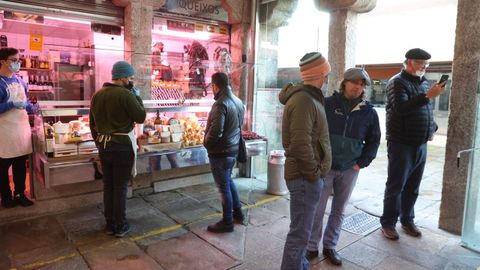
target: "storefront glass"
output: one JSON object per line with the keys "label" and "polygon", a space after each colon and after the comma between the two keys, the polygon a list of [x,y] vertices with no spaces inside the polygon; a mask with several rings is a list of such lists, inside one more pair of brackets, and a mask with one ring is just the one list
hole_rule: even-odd
{"label": "storefront glass", "polygon": [[[318,11],[315,7],[313,1],[299,0],[297,5],[293,7],[293,14],[287,14],[277,9],[277,1],[259,1],[257,37],[255,87],[253,117],[253,131],[266,136],[268,140],[268,151],[283,149],[281,138],[281,127],[283,107],[278,100],[278,95],[282,87],[288,82],[300,82],[300,77],[298,65],[300,59],[307,52],[318,51],[327,57],[328,39],[328,25],[329,17],[328,13]],[[252,165],[253,173],[259,178],[266,178],[267,166],[267,156],[256,157]],[[283,20],[278,22],[279,15]]]}
{"label": "storefront glass", "polygon": [[464,216],[462,235],[462,241],[463,245],[469,248],[480,252],[480,90],[477,96],[477,105],[476,130],[473,148],[470,158],[470,167],[467,185],[466,198],[465,203],[466,201]]}

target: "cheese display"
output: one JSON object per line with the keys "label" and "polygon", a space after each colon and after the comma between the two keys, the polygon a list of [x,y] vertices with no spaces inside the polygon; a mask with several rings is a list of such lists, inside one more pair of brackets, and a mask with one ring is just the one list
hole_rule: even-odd
{"label": "cheese display", "polygon": [[167,117],[165,114],[161,115],[158,111],[155,116],[147,116],[143,126],[143,134],[140,134],[139,138],[140,144],[150,144],[181,143],[181,146],[186,147],[201,145],[203,144],[203,140],[205,127],[205,121],[200,120],[195,114],[175,115],[172,117]]}

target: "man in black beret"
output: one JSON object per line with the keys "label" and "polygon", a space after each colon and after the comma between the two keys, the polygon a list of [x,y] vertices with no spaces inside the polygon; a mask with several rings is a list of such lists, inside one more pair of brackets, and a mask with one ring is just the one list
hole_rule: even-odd
{"label": "man in black beret", "polygon": [[388,157],[388,175],[384,197],[384,205],[383,214],[380,220],[384,236],[389,239],[396,240],[400,237],[395,229],[398,217],[406,234],[416,237],[420,237],[421,233],[414,223],[414,206],[417,198],[426,160],[427,151],[426,142],[433,139],[433,134],[438,128],[433,119],[433,109],[431,100],[443,93],[445,83],[435,84],[429,88],[428,80],[424,77],[426,69],[429,65],[428,60],[432,57],[429,53],[419,48],[408,50],[405,56],[404,67],[402,71],[390,79],[386,87],[387,91],[386,120],[386,133]]}

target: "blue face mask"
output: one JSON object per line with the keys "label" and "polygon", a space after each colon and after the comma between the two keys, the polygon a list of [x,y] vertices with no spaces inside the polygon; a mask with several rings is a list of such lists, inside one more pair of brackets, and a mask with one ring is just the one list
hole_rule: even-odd
{"label": "blue face mask", "polygon": [[21,64],[19,63],[21,62],[12,62],[9,67],[11,71],[15,73],[19,72]]}

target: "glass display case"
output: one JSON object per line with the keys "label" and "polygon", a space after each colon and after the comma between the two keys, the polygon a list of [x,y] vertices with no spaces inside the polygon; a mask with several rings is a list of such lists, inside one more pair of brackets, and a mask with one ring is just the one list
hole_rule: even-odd
{"label": "glass display case", "polygon": [[[81,182],[94,181],[102,178],[102,172],[97,149],[91,135],[89,127],[89,101],[45,101],[40,103],[40,111],[34,116],[33,139],[34,152],[33,159],[34,179],[39,180],[47,188],[55,186]],[[168,174],[168,170],[199,166],[208,164],[208,155],[206,150],[203,146],[203,137],[207,119],[213,100],[184,100],[180,102],[175,100],[165,101],[148,100],[143,102],[147,113],[147,117],[144,123],[135,125],[139,146],[137,164],[137,171],[138,175],[162,171]],[[248,156],[253,156],[266,154],[267,141],[257,135],[250,132],[244,132]]]}

